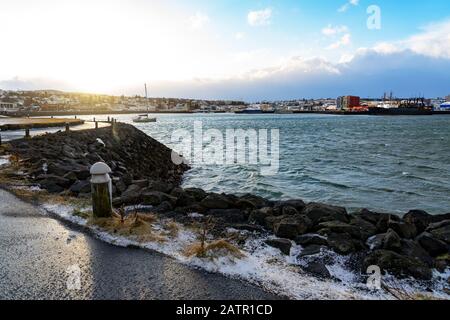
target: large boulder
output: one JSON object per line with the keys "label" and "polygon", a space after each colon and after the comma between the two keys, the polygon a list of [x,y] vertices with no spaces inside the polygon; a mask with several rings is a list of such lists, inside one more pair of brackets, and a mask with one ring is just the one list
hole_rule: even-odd
{"label": "large boulder", "polygon": [[414,239],[417,235],[417,229],[415,225],[410,223],[404,222],[399,222],[390,220],[387,225],[389,229],[393,229],[400,237],[408,239]]}
{"label": "large boulder", "polygon": [[290,239],[293,240],[299,235],[306,233],[311,226],[311,222],[307,216],[301,215],[297,215],[293,216],[282,216],[279,221],[274,224],[274,231],[277,237]]}
{"label": "large boulder", "polygon": [[328,205],[317,203],[310,203],[303,209],[302,214],[306,215],[311,221],[315,224],[328,221],[337,220],[345,223],[349,222],[349,216],[345,208]]}
{"label": "large boulder", "polygon": [[270,239],[265,241],[266,244],[272,247],[279,249],[282,253],[286,255],[290,255],[290,251],[292,246],[292,242],[290,240],[286,239]]}
{"label": "large boulder", "polygon": [[318,229],[320,234],[345,233],[349,234],[354,238],[361,239],[362,237],[361,233],[360,228],[340,221],[327,221],[329,222],[325,222],[318,224],[319,225],[315,228]]}
{"label": "large boulder", "polygon": [[212,216],[213,216],[222,220],[227,223],[240,223],[244,222],[248,219],[247,218],[243,211],[239,209],[212,209],[207,212],[207,215]]}
{"label": "large boulder", "polygon": [[320,278],[328,279],[332,277],[328,269],[324,263],[320,261],[314,261],[309,263],[302,269],[311,274]]}
{"label": "large boulder", "polygon": [[435,257],[449,252],[449,245],[448,245],[444,242],[436,238],[431,234],[427,232],[424,232],[417,237],[416,240],[420,245],[423,248],[432,256]]}
{"label": "large boulder", "polygon": [[177,198],[176,205],[176,206],[180,207],[184,207],[189,206],[195,203],[196,202],[195,198],[190,195],[187,193],[181,188],[175,188],[171,191],[170,195],[176,198]]}
{"label": "large boulder", "polygon": [[86,181],[77,181],[71,186],[69,190],[73,193],[78,194],[83,193],[87,193],[91,192],[91,184],[90,182],[85,180]]}
{"label": "large boulder", "polygon": [[358,216],[351,216],[351,218],[350,225],[359,228],[360,233],[363,240],[365,240],[372,236],[377,234],[378,232],[376,225],[368,221],[367,221],[362,218]]}
{"label": "large boulder", "polygon": [[246,209],[258,209],[271,206],[271,202],[266,199],[255,195],[247,194],[246,195],[239,197],[236,202],[236,206],[239,208]]}
{"label": "large boulder", "polygon": [[297,236],[294,241],[297,242],[295,243],[304,247],[311,245],[315,245],[324,246],[328,244],[327,238],[323,236],[316,234],[306,234],[298,236]]}
{"label": "large boulder", "polygon": [[400,254],[412,258],[417,259],[424,263],[430,267],[434,266],[434,259],[430,256],[426,250],[425,250],[415,241],[414,240],[402,239],[401,243],[401,247],[399,251]]}
{"label": "large boulder", "polygon": [[436,238],[448,244],[450,244],[450,220],[445,220],[443,221],[435,224],[431,224],[427,230]]}
{"label": "large boulder", "polygon": [[393,230],[389,229],[383,238],[383,249],[394,251],[398,251],[401,249],[402,245],[400,236]]}
{"label": "large boulder", "polygon": [[151,192],[146,192],[142,194],[142,204],[146,205],[157,206],[166,201],[170,202],[173,205],[175,205],[178,199],[172,196],[161,192],[153,191]]}
{"label": "large boulder", "polygon": [[270,207],[264,207],[266,208],[257,209],[253,210],[250,214],[249,218],[249,222],[258,224],[262,226],[266,226],[266,218],[272,216],[273,214],[273,209]]}
{"label": "large boulder", "polygon": [[415,225],[416,228],[418,233],[421,233],[425,231],[428,226],[432,221],[432,216],[426,212],[421,210],[410,210],[403,218],[403,220],[407,223]]}
{"label": "large boulder", "polygon": [[365,271],[369,266],[376,265],[380,267],[384,272],[388,272],[397,276],[402,277],[407,277],[411,276],[417,279],[424,280],[431,280],[432,276],[432,272],[430,268],[424,263],[419,260],[406,256],[401,255],[395,252],[386,250],[378,250],[369,254],[364,261],[363,266]]}
{"label": "large boulder", "polygon": [[197,201],[199,202],[206,198],[208,194],[203,190],[198,188],[187,188],[183,190],[188,194],[188,195],[192,197]]}
{"label": "large boulder", "polygon": [[341,254],[346,255],[353,253],[359,250],[360,248],[358,244],[352,238],[349,234],[343,233],[334,233],[336,234],[332,234],[328,235],[328,246],[332,249],[337,253]]}
{"label": "large boulder", "polygon": [[294,200],[277,201],[274,205],[274,210],[275,214],[282,214],[283,208],[286,207],[291,207],[295,208],[298,212],[302,212],[306,205],[304,201],[300,200]]}
{"label": "large boulder", "polygon": [[298,256],[298,258],[301,258],[316,255],[322,252],[322,250],[325,250],[326,248],[325,246],[312,244],[304,247]]}
{"label": "large boulder", "polygon": [[207,209],[227,209],[232,207],[232,203],[229,200],[225,195],[212,193],[213,194],[210,194],[206,197],[200,202],[200,205]]}

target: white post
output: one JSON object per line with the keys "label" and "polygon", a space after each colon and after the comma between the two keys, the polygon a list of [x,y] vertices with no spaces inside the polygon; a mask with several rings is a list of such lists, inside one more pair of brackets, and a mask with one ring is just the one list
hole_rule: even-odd
{"label": "white post", "polygon": [[92,195],[93,213],[94,218],[100,218],[111,217],[112,213],[112,183],[111,179],[109,175],[112,171],[108,165],[102,162],[98,162],[92,166],[90,170],[91,176]]}

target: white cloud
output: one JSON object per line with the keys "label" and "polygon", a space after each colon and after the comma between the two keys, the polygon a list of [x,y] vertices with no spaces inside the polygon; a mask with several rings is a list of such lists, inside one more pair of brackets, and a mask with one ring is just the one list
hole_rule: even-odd
{"label": "white cloud", "polygon": [[341,47],[349,45],[351,42],[351,34],[347,33],[348,34],[344,34],[339,40],[327,47],[328,50],[336,49]]}
{"label": "white cloud", "polygon": [[211,21],[210,20],[208,16],[200,12],[198,12],[190,17],[189,18],[189,22],[192,28],[195,29],[201,29],[207,24]]}
{"label": "white cloud", "polygon": [[251,26],[265,26],[271,24],[272,13],[272,9],[268,8],[265,8],[267,9],[256,11],[250,11],[248,14],[247,21],[248,19],[248,24]]}
{"label": "white cloud", "polygon": [[352,6],[358,6],[359,4],[359,0],[349,0],[348,2],[341,6],[338,10],[338,12],[345,12]]}
{"label": "white cloud", "polygon": [[234,36],[236,40],[243,40],[245,37],[245,33],[241,32],[237,32]]}
{"label": "white cloud", "polygon": [[336,26],[328,25],[328,26],[322,29],[322,34],[326,36],[333,36],[341,33],[348,32],[348,27],[344,25],[340,26]]}

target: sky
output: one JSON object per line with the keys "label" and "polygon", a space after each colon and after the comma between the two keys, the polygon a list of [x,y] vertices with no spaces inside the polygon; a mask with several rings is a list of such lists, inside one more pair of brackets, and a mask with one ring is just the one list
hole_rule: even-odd
{"label": "sky", "polygon": [[450,0],[419,1],[363,0],[152,0],[1,0],[0,8],[0,89],[53,89],[113,94],[143,94],[144,83],[148,83],[150,96],[213,99],[233,99],[250,101],[325,97],[352,94],[368,97],[381,97],[385,91],[393,91],[396,96],[422,95],[436,97],[450,94]]}

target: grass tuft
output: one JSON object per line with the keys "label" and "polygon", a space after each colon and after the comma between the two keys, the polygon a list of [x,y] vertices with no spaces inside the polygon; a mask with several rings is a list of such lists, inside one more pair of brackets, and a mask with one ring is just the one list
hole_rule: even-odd
{"label": "grass tuft", "polygon": [[204,244],[201,242],[195,243],[187,247],[184,253],[188,257],[196,257],[203,258],[216,259],[222,257],[230,257],[238,259],[244,258],[245,256],[240,250],[240,249],[225,240],[218,240],[212,242],[208,244]]}

